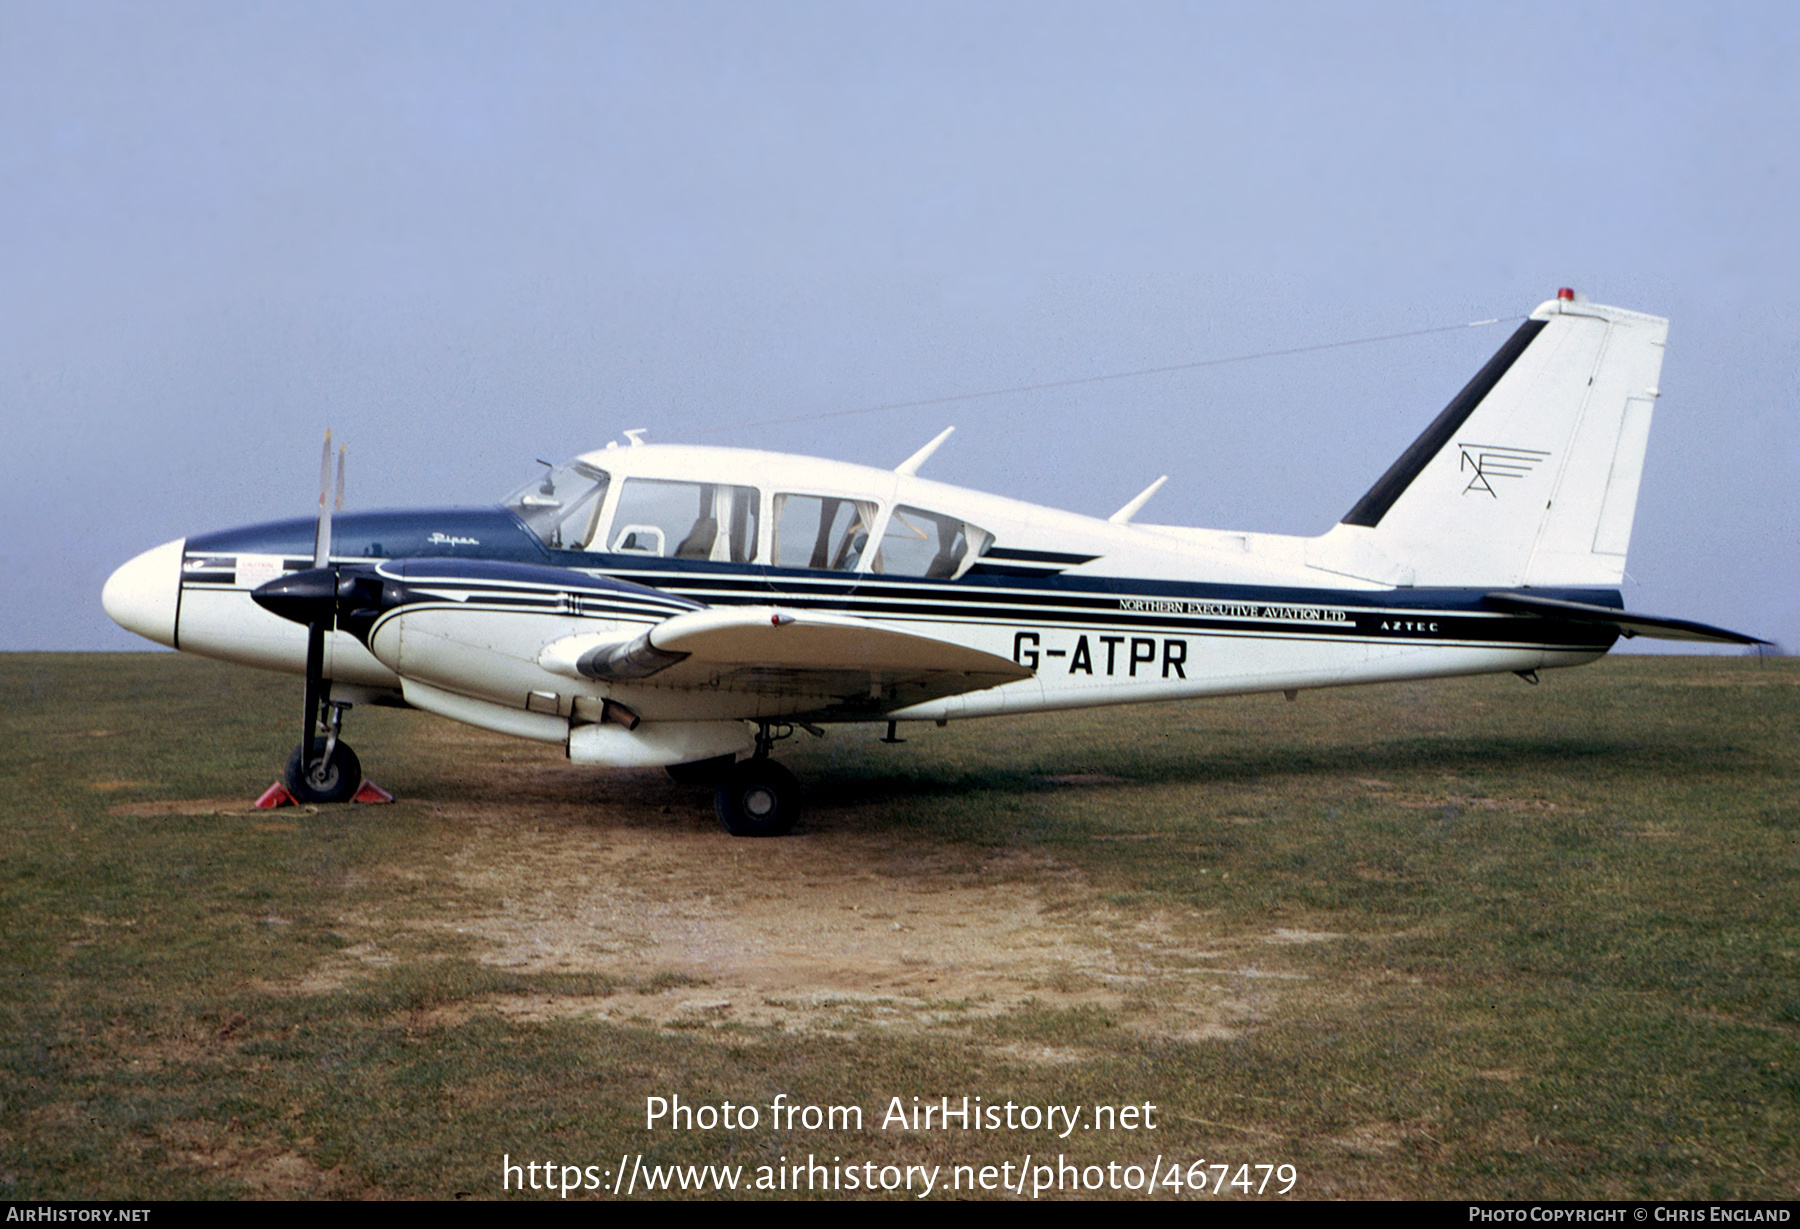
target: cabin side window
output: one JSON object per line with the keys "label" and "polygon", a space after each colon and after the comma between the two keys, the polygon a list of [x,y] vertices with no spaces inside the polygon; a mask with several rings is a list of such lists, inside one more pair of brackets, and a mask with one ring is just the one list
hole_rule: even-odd
{"label": "cabin side window", "polygon": [[903,505],[895,508],[882,537],[871,570],[884,575],[923,577],[929,579],[949,579],[961,576],[992,541],[993,535],[958,518]]}
{"label": "cabin side window", "polygon": [[779,493],[774,499],[773,561],[777,567],[841,571],[856,571],[869,539],[879,506],[874,503],[844,498]]}
{"label": "cabin side window", "polygon": [[754,487],[635,478],[626,481],[619,497],[605,548],[615,553],[644,555],[666,558],[747,563],[756,560],[760,494]]}

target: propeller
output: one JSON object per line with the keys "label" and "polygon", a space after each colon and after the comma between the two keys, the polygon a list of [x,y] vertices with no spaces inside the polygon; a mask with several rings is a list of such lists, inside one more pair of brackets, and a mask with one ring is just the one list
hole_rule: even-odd
{"label": "propeller", "polygon": [[360,785],[360,769],[347,745],[339,744],[340,710],[330,705],[330,681],[324,674],[325,635],[337,625],[339,602],[339,571],[331,564],[332,512],[344,508],[345,450],[340,445],[334,501],[331,480],[331,435],[327,429],[321,461],[319,503],[312,568],[272,581],[252,592],[253,600],[273,613],[307,626],[302,737],[289,766],[287,787],[304,801],[342,801]]}
{"label": "propeller", "polygon": [[[337,741],[337,723],[324,718],[330,695],[330,682],[324,676],[325,635],[335,621],[335,573],[329,568],[332,530],[330,491],[331,432],[327,429],[322,452],[318,519],[313,564],[314,572],[324,572],[329,579],[330,598],[324,603],[316,603],[307,626],[307,654],[305,674],[303,722],[300,748],[302,777],[309,786],[319,786],[328,772]],[[328,729],[324,752],[315,759],[313,755],[314,739],[322,723]],[[339,480],[341,490],[344,463],[340,458]]]}
{"label": "propeller", "polygon": [[323,674],[324,633],[340,629],[364,639],[373,621],[385,610],[403,603],[410,594],[404,585],[385,580],[369,565],[331,563],[333,513],[344,511],[346,448],[339,446],[334,496],[330,478],[330,434],[327,430],[321,469],[320,495],[312,567],[281,576],[255,589],[250,596],[264,609],[307,628],[308,642],[304,733],[316,738],[329,700],[330,684]]}

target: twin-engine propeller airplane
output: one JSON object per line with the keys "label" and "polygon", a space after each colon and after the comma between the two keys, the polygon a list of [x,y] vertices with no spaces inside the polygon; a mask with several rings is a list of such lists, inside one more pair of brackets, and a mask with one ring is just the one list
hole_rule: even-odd
{"label": "twin-engine propeller airplane", "polygon": [[122,626],[168,647],[305,676],[303,736],[288,765],[286,787],[302,801],[343,801],[359,787],[361,767],[340,734],[344,710],[357,703],[400,703],[491,730],[562,745],[577,764],[666,766],[676,778],[717,783],[717,816],[734,835],[784,834],[797,818],[799,786],[768,754],[777,739],[832,723],[936,722],[990,715],[1507,671],[1523,675],[1597,660],[1623,635],[1760,644],[1755,638],[1691,622],[1626,613],[1619,593],[1666,335],[1666,320],[1583,301],[1567,290],[1538,308],[1351,510],[1323,536],[1304,538],[1133,523],[1160,480],[1105,521],[931,482],[916,475],[948,430],[891,471],[760,451],[672,445],[612,445],[545,472],[497,507],[331,514],[322,473],[320,515],[177,539],[125,563],[105,585],[104,608]]}

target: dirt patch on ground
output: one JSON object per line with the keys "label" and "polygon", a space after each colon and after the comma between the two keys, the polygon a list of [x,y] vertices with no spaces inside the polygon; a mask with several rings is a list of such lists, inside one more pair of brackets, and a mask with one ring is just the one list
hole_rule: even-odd
{"label": "dirt patch on ground", "polygon": [[[481,963],[518,972],[597,975],[618,988],[612,993],[520,995],[486,1004],[518,1019],[586,1018],[727,1035],[742,1027],[832,1035],[896,1027],[950,1027],[1029,1006],[1104,1011],[1118,1023],[1164,1037],[1226,1037],[1305,981],[1282,956],[1298,942],[1329,941],[1330,935],[1217,935],[1202,914],[1113,905],[1075,867],[1036,849],[926,845],[909,836],[855,831],[855,821],[817,812],[798,834],[768,841],[731,838],[709,822],[696,792],[672,792],[677,803],[658,805],[663,785],[642,775],[622,774],[616,807],[568,806],[539,768],[520,798],[447,803],[436,812],[456,841],[439,863],[460,889],[461,908],[419,916],[348,918],[342,932],[359,940],[308,979],[307,989],[323,989],[394,959],[398,934],[455,933]],[[1039,1062],[1067,1059],[1046,1051]]]}
{"label": "dirt patch on ground", "polygon": [[[107,814],[133,818],[153,818],[165,816],[218,816],[224,818],[259,818],[273,821],[285,817],[318,814],[318,806],[289,807],[280,810],[258,809],[241,797],[229,799],[179,799],[144,801],[120,804],[107,808]],[[103,787],[97,783],[92,788],[97,790]]]}
{"label": "dirt patch on ground", "polygon": [[282,1199],[301,1197],[326,1198],[381,1198],[382,1191],[372,1188],[357,1175],[337,1170],[326,1171],[297,1151],[258,1140],[231,1124],[178,1120],[160,1125],[156,1133],[172,1159],[195,1171],[228,1173],[232,1179],[245,1185],[251,1198]]}

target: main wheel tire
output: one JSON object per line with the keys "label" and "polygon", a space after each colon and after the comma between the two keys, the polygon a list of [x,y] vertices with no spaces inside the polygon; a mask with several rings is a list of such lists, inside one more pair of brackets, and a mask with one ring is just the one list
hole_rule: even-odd
{"label": "main wheel tire", "polygon": [[665,771],[676,782],[683,785],[713,787],[717,786],[737,760],[735,754],[726,754],[712,758],[667,766]]}
{"label": "main wheel tire", "polygon": [[338,742],[329,758],[325,757],[326,739],[320,738],[313,742],[311,756],[304,756],[305,746],[297,746],[289,757],[284,773],[284,783],[290,794],[303,803],[339,803],[349,801],[358,791],[362,778],[360,763],[357,756],[347,743]]}
{"label": "main wheel tire", "polygon": [[797,779],[784,767],[765,759],[753,758],[734,764],[717,787],[715,805],[719,821],[734,836],[763,837],[784,835],[792,829],[799,815],[801,790]]}

